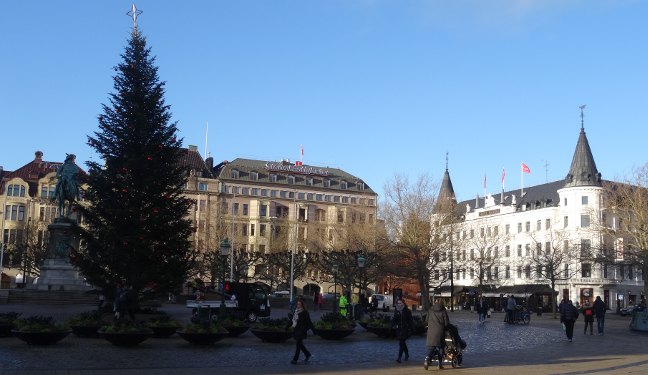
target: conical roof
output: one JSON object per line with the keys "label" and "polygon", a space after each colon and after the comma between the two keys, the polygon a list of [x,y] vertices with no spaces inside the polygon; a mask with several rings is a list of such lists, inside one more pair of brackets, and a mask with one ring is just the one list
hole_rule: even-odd
{"label": "conical roof", "polygon": [[574,154],[569,172],[566,177],[564,187],[593,186],[602,186],[601,174],[598,171],[589,145],[583,126],[581,130]]}
{"label": "conical roof", "polygon": [[445,201],[449,199],[456,202],[455,194],[452,183],[450,178],[448,169],[446,168],[443,179],[441,185],[437,201],[440,202]]}

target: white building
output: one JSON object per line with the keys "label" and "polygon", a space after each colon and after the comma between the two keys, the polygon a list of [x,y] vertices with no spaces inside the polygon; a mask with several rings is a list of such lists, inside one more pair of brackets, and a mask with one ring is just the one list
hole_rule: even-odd
{"label": "white building", "polygon": [[[613,309],[639,302],[643,288],[644,277],[638,268],[624,260],[622,250],[615,253],[612,262],[602,262],[601,253],[614,251],[612,243],[620,244],[614,239],[605,240],[600,230],[601,226],[614,226],[615,218],[606,217],[604,206],[605,186],[612,182],[602,180],[597,168],[583,126],[580,132],[570,169],[565,179],[470,200],[457,203],[458,223],[452,227],[452,245],[448,248],[453,260],[450,266],[450,255],[443,265],[445,269],[454,271],[439,274],[452,275],[455,302],[466,302],[481,292],[487,297],[513,294],[517,297],[528,299],[530,308],[535,308],[540,301],[546,309],[551,305],[551,283],[547,275],[547,265],[555,264],[555,291],[560,299],[566,298],[581,304],[590,303],[599,295]],[[439,194],[439,201],[456,198],[447,168]],[[449,291],[450,281],[433,275],[433,279],[443,281],[442,290]],[[499,303],[499,298],[494,298],[492,302]]]}

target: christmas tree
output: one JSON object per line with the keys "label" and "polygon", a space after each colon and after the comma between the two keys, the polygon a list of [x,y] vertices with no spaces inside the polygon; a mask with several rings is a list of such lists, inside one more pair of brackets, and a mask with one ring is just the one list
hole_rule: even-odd
{"label": "christmas tree", "polygon": [[193,258],[193,249],[190,243],[191,222],[186,218],[191,201],[183,196],[182,189],[187,179],[187,170],[179,163],[183,152],[175,121],[171,122],[170,107],[164,103],[164,82],[159,81],[155,61],[146,45],[146,38],[134,27],[121,61],[115,68],[114,92],[109,95],[109,105],[103,104],[103,113],[98,116],[99,130],[88,136],[88,143],[101,157],[102,163],[88,162],[88,188],[83,195],[88,204],[80,208],[85,224],[80,230],[84,244],[71,257],[89,283],[112,295],[119,284],[132,289],[131,295],[141,296],[143,292],[154,291],[160,294],[175,290],[183,284]]}

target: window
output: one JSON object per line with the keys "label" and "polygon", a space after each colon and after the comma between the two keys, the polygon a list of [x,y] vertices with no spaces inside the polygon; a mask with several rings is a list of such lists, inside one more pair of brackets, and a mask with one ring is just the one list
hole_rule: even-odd
{"label": "window", "polygon": [[539,242],[537,242],[536,245],[536,256],[539,257],[542,255],[542,244]]}
{"label": "window", "polygon": [[564,253],[568,253],[569,249],[569,242],[568,240],[564,240],[563,243],[563,251]]}
{"label": "window", "polygon": [[504,278],[507,279],[511,278],[510,277],[510,266],[507,265],[505,268],[505,274]]}
{"label": "window", "polygon": [[203,182],[199,182],[198,186],[198,190],[201,191],[207,191],[208,189],[208,184]]}
{"label": "window", "polygon": [[330,186],[330,180],[328,179],[324,179],[323,182],[324,187],[329,188]]}
{"label": "window", "polygon": [[530,244],[528,242],[525,246],[525,256],[529,257],[530,256],[531,248]]}
{"label": "window", "polygon": [[13,184],[9,184],[7,190],[7,196],[25,197],[25,186],[23,185]]}
{"label": "window", "polygon": [[582,203],[582,205],[588,205],[588,196],[583,196],[581,197]]}
{"label": "window", "polygon": [[344,212],[340,210],[339,210],[337,214],[337,222],[339,223],[343,223],[344,221]]}
{"label": "window", "polygon": [[302,200],[306,199],[305,198],[305,193],[301,192],[300,191],[297,195],[297,199]]}
{"label": "window", "polygon": [[530,222],[526,222],[525,225],[526,232],[530,232]]}
{"label": "window", "polygon": [[603,278],[608,278],[608,266],[607,264],[603,264],[603,268],[602,270],[603,274]]}
{"label": "window", "polygon": [[505,257],[510,257],[510,245],[506,245],[505,250]]}
{"label": "window", "polygon": [[568,226],[568,216],[564,216],[563,222],[564,224],[564,228],[567,228]]}
{"label": "window", "polygon": [[255,224],[250,224],[250,236],[255,236]]}
{"label": "window", "polygon": [[42,185],[41,190],[41,195],[40,193],[41,198],[47,199],[47,198],[51,199],[54,198],[55,188],[55,186],[46,185]]}
{"label": "window", "polygon": [[363,182],[359,182],[357,185],[358,190],[363,191],[365,188],[365,184]]}
{"label": "window", "polygon": [[20,205],[6,205],[5,208],[5,220],[18,221],[24,221],[25,207],[26,206]]}
{"label": "window", "polygon": [[349,197],[347,196],[343,196],[342,199],[342,203],[347,204],[349,203]]}
{"label": "window", "polygon": [[250,173],[250,180],[255,181],[259,180],[258,179],[258,172],[254,171]]}
{"label": "window", "polygon": [[288,184],[295,184],[295,177],[291,175],[289,176],[288,177]]}
{"label": "window", "polygon": [[265,237],[266,235],[266,224],[260,224],[259,226],[260,236]]}
{"label": "window", "polygon": [[569,278],[570,276],[569,264],[567,263],[565,263],[564,266],[563,277],[565,278]]}
{"label": "window", "polygon": [[235,169],[233,169],[232,171],[231,169],[231,173],[230,175],[232,179],[238,179],[239,177],[239,171]]}
{"label": "window", "polygon": [[548,230],[551,228],[551,219],[546,219],[545,222],[545,229]]}
{"label": "window", "polygon": [[510,224],[506,224],[505,229],[505,234],[508,235],[510,234]]}
{"label": "window", "polygon": [[258,196],[259,194],[259,189],[257,188],[252,188],[251,191],[251,195],[254,196]]}
{"label": "window", "polygon": [[538,231],[540,231],[542,228],[542,222],[541,220],[537,220],[536,229]]}
{"label": "window", "polygon": [[499,230],[498,226],[494,226],[493,229],[493,236],[498,236]]}
{"label": "window", "polygon": [[545,244],[545,253],[549,255],[553,252],[552,251],[551,242],[547,241]]}
{"label": "window", "polygon": [[520,257],[522,256],[522,246],[523,245],[519,244],[517,246],[517,256]]}
{"label": "window", "polygon": [[470,260],[474,260],[475,258],[475,253],[474,249],[471,249],[470,252]]}
{"label": "window", "polygon": [[567,202],[568,202],[566,197],[565,199],[564,197],[563,206],[567,206],[568,205]]}
{"label": "window", "polygon": [[581,214],[581,227],[584,228],[588,228],[590,225],[590,219],[589,215],[585,214]]}
{"label": "window", "polygon": [[581,277],[585,278],[586,276],[587,278],[591,277],[591,264],[587,263],[583,263],[581,267]]}
{"label": "window", "polygon": [[247,195],[251,194],[248,192],[250,191],[248,187],[244,187],[243,189],[242,187],[242,193],[243,195]]}
{"label": "window", "polygon": [[277,181],[277,175],[275,174],[270,174],[269,177],[269,181],[273,183],[276,183]]}
{"label": "window", "polygon": [[318,201],[323,201],[323,195],[321,194],[316,194],[315,196],[315,200]]}
{"label": "window", "polygon": [[268,195],[268,190],[266,189],[261,189],[261,196],[263,197],[267,197]]}
{"label": "window", "polygon": [[530,265],[526,265],[524,269],[525,278],[527,279],[531,279],[531,267]]}
{"label": "window", "polygon": [[517,226],[518,227],[517,232],[520,233],[522,232],[522,223],[518,223]]}
{"label": "window", "polygon": [[580,256],[585,258],[590,257],[591,257],[591,240],[589,239],[581,239],[581,249]]}
{"label": "window", "polygon": [[346,190],[347,188],[347,181],[343,180],[340,183],[340,187],[342,190]]}
{"label": "window", "polygon": [[265,217],[267,216],[268,206],[266,205],[261,205],[260,208],[260,217]]}
{"label": "window", "polygon": [[306,185],[308,186],[312,186],[313,184],[313,179],[312,177],[308,177],[307,179],[306,177]]}
{"label": "window", "polygon": [[270,193],[270,197],[275,198],[277,197],[277,190],[271,190]]}
{"label": "window", "polygon": [[522,278],[522,266],[518,266],[517,269],[517,278]]}
{"label": "window", "polygon": [[249,214],[248,209],[248,204],[243,204],[243,216],[247,216]]}
{"label": "window", "polygon": [[542,265],[536,265],[536,272],[535,270],[536,278],[538,279],[542,278],[543,273],[542,272]]}
{"label": "window", "polygon": [[248,226],[246,225],[242,225],[242,236],[247,236],[248,234]]}

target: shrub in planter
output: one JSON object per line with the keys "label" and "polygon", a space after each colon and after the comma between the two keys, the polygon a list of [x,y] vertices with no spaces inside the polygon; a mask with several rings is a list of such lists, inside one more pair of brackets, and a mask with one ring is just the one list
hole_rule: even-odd
{"label": "shrub in planter", "polygon": [[0,313],[0,337],[7,337],[12,336],[11,331],[15,326],[14,322],[18,319],[21,313],[13,312],[7,312],[5,313]]}
{"label": "shrub in planter", "polygon": [[321,319],[314,324],[316,334],[324,339],[338,340],[348,336],[354,332],[355,324],[347,318],[338,313],[333,312],[322,315]]}
{"label": "shrub in planter", "polygon": [[369,320],[367,323],[366,329],[371,332],[372,332],[380,337],[388,338],[389,337],[396,337],[396,330],[392,328],[392,317],[388,315],[384,314],[379,314],[379,315]]}
{"label": "shrub in planter", "polygon": [[287,318],[274,319],[268,318],[261,319],[250,328],[250,331],[264,342],[283,342],[292,337],[293,330],[291,320]]}
{"label": "shrub in planter", "polygon": [[29,344],[36,345],[48,345],[56,343],[66,337],[71,331],[64,325],[58,325],[52,316],[31,316],[27,318],[17,319],[15,322],[15,328],[11,331],[15,336]]}
{"label": "shrub in planter", "polygon": [[108,341],[114,345],[119,346],[135,346],[141,343],[153,335],[153,330],[144,323],[138,322],[117,322],[112,324],[103,326],[99,329],[98,333]]}
{"label": "shrub in planter", "polygon": [[212,323],[191,323],[187,325],[181,330],[176,331],[178,335],[187,341],[195,345],[210,345],[220,340],[228,334],[228,331],[222,326],[220,324],[211,322]]}
{"label": "shrub in planter", "polygon": [[166,338],[176,333],[176,332],[182,325],[176,320],[167,315],[159,315],[158,317],[152,318],[148,320],[147,324],[153,331],[153,337],[158,338]]}
{"label": "shrub in planter", "polygon": [[67,322],[68,325],[77,337],[94,337],[98,336],[98,330],[104,323],[102,320],[102,312],[98,310],[91,310],[72,316]]}
{"label": "shrub in planter", "polygon": [[245,332],[250,329],[250,325],[248,322],[238,319],[231,317],[229,317],[218,321],[228,332],[228,337],[237,337]]}

